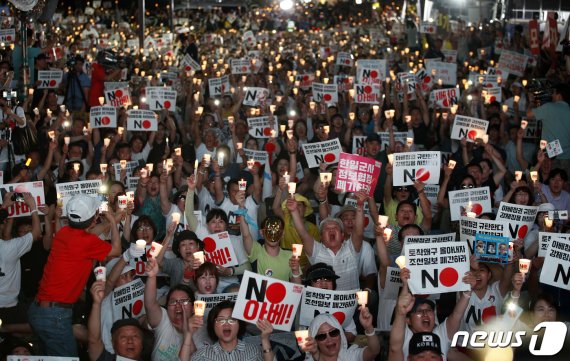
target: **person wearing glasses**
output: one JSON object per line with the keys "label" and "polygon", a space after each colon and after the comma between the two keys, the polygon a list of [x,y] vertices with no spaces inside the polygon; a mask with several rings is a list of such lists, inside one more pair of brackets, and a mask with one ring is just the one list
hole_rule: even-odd
{"label": "person wearing glasses", "polygon": [[[229,301],[222,301],[212,308],[207,319],[207,328],[210,338],[216,342],[213,345],[202,348],[197,351],[192,355],[183,347],[179,354],[180,361],[211,361],[228,360],[251,361],[267,361],[274,360],[274,353],[270,343],[269,336],[273,332],[273,328],[270,322],[266,320],[259,320],[256,324],[261,332],[261,349],[257,345],[246,343],[239,338],[244,335],[246,327],[245,322],[236,319],[232,317],[232,312],[236,303]],[[191,342],[190,327],[186,327],[184,335],[184,343]]]}
{"label": "person wearing glasses", "polygon": [[376,336],[373,325],[373,317],[366,306],[359,306],[360,313],[359,320],[365,331],[367,342],[367,346],[362,348],[356,345],[349,347],[344,332],[341,332],[342,327],[336,318],[327,313],[323,313],[316,316],[311,323],[309,330],[309,335],[301,349],[308,354],[306,360],[313,360],[324,361],[331,360],[354,361],[372,361],[380,352],[381,348],[379,338]]}

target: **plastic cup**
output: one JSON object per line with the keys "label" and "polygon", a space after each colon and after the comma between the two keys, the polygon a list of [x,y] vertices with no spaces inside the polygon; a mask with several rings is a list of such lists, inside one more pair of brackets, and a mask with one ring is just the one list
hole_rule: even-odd
{"label": "plastic cup", "polygon": [[149,253],[152,258],[156,258],[160,252],[163,246],[160,244],[156,242],[152,242],[150,251],[149,252]]}
{"label": "plastic cup", "polygon": [[302,244],[292,244],[292,248],[293,256],[297,257],[297,258],[301,256],[302,252],[303,246]]}
{"label": "plastic cup", "polygon": [[202,265],[205,261],[204,251],[203,253],[203,251],[193,252],[193,257],[199,260]]}
{"label": "plastic cup", "polygon": [[358,304],[365,307],[368,301],[368,291],[364,290],[365,291],[358,291],[356,292],[358,301]]}
{"label": "plastic cup", "polygon": [[305,343],[307,338],[309,337],[309,331],[307,330],[297,330],[299,331],[294,331],[297,342],[300,347],[304,346]]}
{"label": "plastic cup", "polygon": [[398,256],[395,261],[399,268],[402,269],[406,266],[405,265],[406,260],[405,256]]}
{"label": "plastic cup", "polygon": [[197,300],[195,301],[194,302],[194,312],[196,316],[204,316],[206,306],[206,302],[205,301]]}
{"label": "plastic cup", "polygon": [[379,215],[378,217],[378,221],[380,225],[384,228],[386,227],[388,223],[389,217],[384,215]]}
{"label": "plastic cup", "polygon": [[519,272],[525,274],[529,272],[530,266],[531,261],[528,259],[519,259]]}
{"label": "plastic cup", "polygon": [[118,201],[118,208],[122,210],[127,208],[127,196],[125,195],[120,195],[117,197]]}
{"label": "plastic cup", "polygon": [[97,266],[99,267],[95,267],[94,271],[95,277],[97,281],[106,281],[106,268],[103,266]]}

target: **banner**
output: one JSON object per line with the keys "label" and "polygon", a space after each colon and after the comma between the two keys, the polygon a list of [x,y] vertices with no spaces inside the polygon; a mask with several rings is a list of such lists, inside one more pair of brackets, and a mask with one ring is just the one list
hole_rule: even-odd
{"label": "banner", "polygon": [[158,125],[158,121],[156,113],[150,110],[136,109],[132,109],[127,111],[127,131],[157,131]]}
{"label": "banner", "polygon": [[335,65],[340,66],[342,66],[353,67],[354,63],[354,58],[351,53],[343,52],[338,52],[336,57],[336,61]]}
{"label": "banner", "polygon": [[180,66],[183,70],[187,72],[194,71],[196,72],[201,70],[201,68],[200,64],[193,59],[189,54],[185,54],[181,61],[180,62]]}
{"label": "banner", "polygon": [[110,89],[105,88],[104,93],[106,104],[112,106],[116,107],[127,106],[131,105],[131,99],[130,90],[127,84],[127,86]]}
{"label": "banner", "polygon": [[295,81],[299,81],[299,87],[304,90],[309,90],[307,89],[311,88],[313,82],[315,78],[315,75],[306,73],[307,74],[299,74],[295,76]]}
{"label": "banner", "polygon": [[251,63],[249,59],[231,59],[230,63],[231,65],[231,72],[233,75],[250,74],[251,72]]}
{"label": "banner", "polygon": [[354,102],[361,104],[379,104],[381,101],[381,84],[354,84]]}
{"label": "banner", "polygon": [[245,271],[238,294],[236,303],[231,317],[255,324],[260,319],[268,320],[272,325],[275,330],[290,331],[294,323],[297,310],[300,302],[304,287],[300,285],[282,281],[272,278],[256,274],[249,271]]}
{"label": "banner", "polygon": [[549,244],[542,269],[540,275],[540,282],[546,284],[567,290],[570,290],[570,240],[561,238],[559,239],[553,239],[551,243]]}
{"label": "banner", "polygon": [[239,264],[237,258],[231,239],[228,232],[220,232],[222,233],[210,234],[202,240],[204,244],[204,252],[206,260],[218,265],[225,267],[235,266]]}
{"label": "banner", "polygon": [[323,101],[326,103],[338,103],[338,88],[336,84],[329,84],[317,83],[313,82],[312,86],[313,100],[319,103]]}
{"label": "banner", "polygon": [[214,306],[223,301],[229,301],[236,302],[238,293],[236,291],[231,293],[213,294],[201,294],[197,293],[195,299],[206,302],[206,305],[204,313],[204,319],[207,319],[208,314]]}
{"label": "banner", "polygon": [[225,94],[229,94],[231,92],[231,88],[229,80],[229,76],[225,75],[219,78],[210,78],[208,81],[210,97],[216,97],[221,96]]}
{"label": "banner", "polygon": [[436,24],[428,23],[421,22],[419,27],[420,29],[420,33],[427,34],[435,34],[437,30],[437,26]]}
{"label": "banner", "polygon": [[461,97],[459,88],[455,88],[437,89],[432,91],[429,98],[433,98],[434,103],[436,104],[438,108],[449,108],[454,105],[459,103],[460,95]]}
{"label": "banner", "polygon": [[263,139],[274,138],[279,135],[279,130],[277,121],[273,119],[269,116],[262,116],[260,117],[247,118],[247,121],[249,129],[249,135],[253,137]]}
{"label": "banner", "polygon": [[502,88],[500,87],[486,87],[486,88],[482,90],[482,92],[485,98],[485,104],[489,104],[496,101],[500,103],[502,102]]}
{"label": "banner", "polygon": [[357,68],[356,75],[357,75],[356,80],[357,83],[371,84],[381,84],[385,78],[387,74],[387,61],[384,59],[359,59],[356,63]]}
{"label": "banner", "polygon": [[474,143],[477,138],[482,138],[486,134],[489,123],[487,120],[480,119],[461,115],[456,115],[454,121],[452,129],[450,139],[460,140],[466,137],[468,142]]}
{"label": "banner", "polygon": [[522,118],[528,122],[525,132],[524,138],[527,139],[533,139],[540,138],[540,136],[542,132],[542,121],[534,118],[528,119],[524,118]]}
{"label": "banner", "polygon": [[78,194],[83,194],[88,195],[96,199],[99,195],[100,188],[102,183],[100,179],[95,180],[91,180],[81,181],[62,183],[56,183],[56,188],[57,196],[61,199],[63,204],[62,209],[62,215],[67,216],[66,210],[68,201],[74,196]]}
{"label": "banner", "polygon": [[449,242],[456,242],[456,233],[447,233],[449,234],[431,235],[406,236],[404,240],[404,246],[415,244],[429,244]]}
{"label": "banner", "polygon": [[258,106],[262,107],[266,105],[270,100],[268,99],[270,94],[269,90],[265,88],[253,87],[247,87],[243,89],[245,90],[244,98],[242,104],[244,105],[257,107]]}
{"label": "banner", "polygon": [[527,206],[514,204],[505,202],[501,202],[497,212],[496,221],[502,221],[508,224],[509,233],[509,237],[513,239],[523,239],[532,228],[538,211],[539,206]]}
{"label": "banner", "polygon": [[[387,149],[388,146],[389,148],[389,141],[390,139],[389,132],[379,132],[377,133],[380,137],[381,143],[381,149],[383,150]],[[406,139],[409,133],[405,132],[394,132],[394,142],[396,143],[400,142],[404,147],[406,144]]]}
{"label": "banner", "polygon": [[176,105],[177,92],[173,90],[169,87],[145,87],[146,96],[147,100],[146,101],[149,106],[149,110],[158,111],[165,109],[169,111],[175,111]]}
{"label": "banner", "polygon": [[447,242],[449,243],[427,244],[412,244],[408,245],[404,248],[406,260],[406,266],[410,271],[410,278],[408,282],[410,290],[413,294],[430,294],[461,291],[470,291],[470,285],[463,283],[462,279],[466,273],[470,271],[470,252],[466,243],[462,242]]}
{"label": "banner", "polygon": [[[433,78],[430,73],[429,75],[427,72],[425,68],[421,68],[415,73],[416,83],[419,88],[424,96],[428,94],[431,90],[432,89],[434,84]],[[430,93],[430,97],[431,99],[431,95]]]}
{"label": "banner", "polygon": [[505,237],[509,237],[509,225],[502,221],[479,219],[464,216],[460,218],[460,241],[464,241],[468,243],[469,247],[473,250],[475,247],[475,239],[477,234],[485,234]]}
{"label": "banner", "polygon": [[58,88],[62,82],[63,72],[62,70],[39,70],[37,80],[41,83],[37,87],[37,89],[49,89]]}
{"label": "banner", "polygon": [[396,267],[387,267],[387,272],[386,276],[384,289],[382,292],[382,299],[397,300],[400,289],[403,285],[402,281],[400,277],[400,268]]}
{"label": "banner", "polygon": [[243,150],[247,158],[246,160],[242,160],[245,162],[251,159],[253,159],[257,167],[260,167],[265,164],[268,160],[269,156],[267,151],[260,151],[243,148]]}
{"label": "banner", "polygon": [[412,185],[416,180],[427,184],[439,184],[441,161],[441,156],[439,151],[432,151],[430,152],[416,152],[394,153],[393,168],[393,186],[399,186]]}
{"label": "banner", "polygon": [[464,189],[455,191],[449,191],[448,194],[451,218],[452,221],[457,221],[468,212],[474,212],[478,216],[484,213],[492,212],[490,190],[488,186],[486,187],[468,189]]}
{"label": "banner", "polygon": [[145,286],[142,279],[138,278],[130,282],[115,288],[112,292],[113,321],[131,318],[138,318],[145,315],[144,300],[144,292]]}
{"label": "banner", "polygon": [[570,244],[570,234],[564,233],[540,232],[539,231],[538,242],[538,257],[546,257],[548,248],[552,240],[557,240],[561,239]]}
{"label": "banner", "polygon": [[4,43],[11,44],[15,41],[16,37],[15,36],[15,30],[14,28],[11,28],[7,29],[0,29],[0,42]]}
{"label": "banner", "polygon": [[475,241],[475,246],[474,253],[476,258],[479,262],[492,263],[507,264],[509,260],[509,238],[500,236],[484,234],[476,234]]}
{"label": "banner", "polygon": [[335,138],[335,139],[322,142],[314,143],[308,143],[302,145],[303,152],[306,158],[309,168],[314,168],[318,167],[322,163],[331,164],[339,162],[340,156],[342,149],[339,138]]}
{"label": "banner", "polygon": [[457,50],[447,49],[441,49],[441,51],[444,55],[444,61],[450,63],[456,63],[457,61]]}
{"label": "banner", "polygon": [[429,61],[426,60],[426,68],[427,72],[433,76],[434,80],[438,81],[440,79],[442,80],[442,84],[446,85],[450,85],[455,87],[457,83],[457,63],[451,63],[431,60]]}
{"label": "banner", "polygon": [[90,129],[101,128],[117,128],[117,111],[115,107],[111,106],[95,106],[90,108]]}
{"label": "banner", "polygon": [[[134,178],[132,176],[134,169],[135,169],[139,166],[139,162],[137,161],[127,161],[125,169],[125,171],[127,179],[133,178],[127,183],[127,185],[131,185],[134,183],[134,179],[137,179],[137,183],[133,185],[135,189],[138,184],[138,180],[139,176]],[[121,167],[120,163],[117,162],[112,165],[114,174],[115,175],[115,179],[121,179]]]}
{"label": "banner", "polygon": [[[43,181],[35,181],[37,182],[13,183],[0,185],[0,189],[2,189],[2,196],[0,202],[3,202],[3,198],[4,192],[22,193],[29,192],[34,198],[37,206],[45,205],[45,198]],[[23,202],[14,202],[7,210],[9,218],[31,216],[31,211],[27,205]]]}
{"label": "banner", "polygon": [[304,290],[301,301],[299,324],[302,326],[309,326],[314,318],[321,313],[328,313],[335,317],[340,324],[344,327],[348,327],[352,321],[354,313],[358,306],[356,293],[358,289],[350,291],[339,291],[322,289],[308,286]]}
{"label": "banner", "polygon": [[506,70],[511,74],[518,76],[523,76],[526,68],[529,57],[525,55],[509,51],[503,49],[500,56],[497,68]]}
{"label": "banner", "polygon": [[332,84],[336,84],[338,92],[346,92],[353,88],[354,84],[354,77],[344,74],[334,75],[334,83]]}
{"label": "banner", "polygon": [[256,38],[252,31],[250,30],[249,30],[245,32],[242,37],[242,42],[245,43],[246,46],[251,47],[255,46],[256,44]]}
{"label": "banner", "polygon": [[338,166],[335,189],[344,192],[356,192],[363,189],[370,197],[373,197],[376,186],[380,173],[382,163],[373,159],[353,154],[349,154],[341,152]]}

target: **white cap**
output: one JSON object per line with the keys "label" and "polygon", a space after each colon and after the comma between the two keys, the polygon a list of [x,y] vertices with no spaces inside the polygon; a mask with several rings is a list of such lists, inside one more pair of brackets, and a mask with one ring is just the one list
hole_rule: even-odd
{"label": "white cap", "polygon": [[83,194],[79,194],[72,197],[68,202],[66,208],[67,213],[69,220],[75,223],[79,223],[84,222],[92,218],[96,213],[99,207],[100,203],[98,199]]}
{"label": "white cap", "polygon": [[549,203],[543,203],[539,205],[539,207],[538,212],[542,212],[555,211],[555,208],[553,204]]}
{"label": "white cap", "polygon": [[[107,274],[111,274],[110,273],[115,265],[116,265],[120,258],[121,257],[118,257],[111,260],[105,265]],[[121,273],[121,275],[131,271],[136,270],[129,264],[131,263],[126,263]]]}

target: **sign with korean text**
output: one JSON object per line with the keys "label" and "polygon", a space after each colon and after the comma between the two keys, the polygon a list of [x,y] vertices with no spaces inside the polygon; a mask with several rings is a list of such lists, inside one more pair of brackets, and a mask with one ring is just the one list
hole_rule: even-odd
{"label": "sign with korean text", "polygon": [[542,121],[534,118],[525,119],[527,118],[523,119],[528,122],[525,132],[524,138],[527,139],[534,139],[539,138],[539,137],[542,132]]}
{"label": "sign with korean text", "polygon": [[486,87],[483,91],[485,98],[485,104],[489,104],[496,101],[498,102],[502,102],[502,88],[500,87]]}
{"label": "sign with korean text", "polygon": [[244,42],[247,46],[251,47],[256,45],[256,38],[253,32],[254,31],[248,30],[243,34],[242,38],[243,44]]}
{"label": "sign with korean text", "polygon": [[507,264],[509,260],[509,238],[501,236],[484,234],[476,234],[474,254],[476,258],[479,262],[492,263]]}
{"label": "sign with korean text", "polygon": [[352,139],[352,154],[355,154],[363,156],[365,153],[365,142],[367,137],[365,136],[353,136]]}
{"label": "sign with korean text", "polygon": [[441,51],[444,55],[444,58],[445,62],[452,63],[456,63],[457,61],[457,50],[447,49],[441,49]]}
{"label": "sign with korean text", "polygon": [[110,89],[105,88],[104,93],[106,104],[112,106],[116,107],[127,106],[131,105],[131,97],[130,90],[128,86],[119,87]]}
{"label": "sign with korean text", "polygon": [[422,22],[420,24],[420,33],[429,34],[435,34],[437,30],[437,25],[432,23],[428,23]]}
{"label": "sign with korean text", "polygon": [[102,183],[100,179],[96,180],[92,180],[80,181],[64,183],[56,183],[56,188],[57,196],[61,199],[63,203],[62,210],[64,216],[67,215],[66,211],[68,202],[72,197],[76,195],[81,194],[87,195],[94,198],[98,197],[100,189]]}
{"label": "sign with korean text", "polygon": [[299,87],[304,90],[309,90],[307,89],[311,88],[313,82],[315,78],[315,74],[304,73],[306,74],[299,74],[295,76],[295,80],[300,82],[299,83]]}
{"label": "sign with korean text", "polygon": [[430,97],[433,95],[433,100],[438,108],[449,108],[454,105],[459,103],[460,96],[460,90],[454,86],[453,88],[449,88],[432,90]]}
{"label": "sign with korean text", "polygon": [[366,84],[379,84],[383,81],[387,74],[386,67],[387,67],[385,59],[359,59],[357,62],[356,82]]}
{"label": "sign with korean text", "polygon": [[315,143],[308,143],[302,145],[303,152],[305,155],[309,168],[314,168],[318,167],[320,163],[333,164],[339,162],[340,156],[342,149],[339,138],[335,138],[327,141]]}
{"label": "sign with korean text", "polygon": [[238,294],[236,303],[231,317],[255,324],[260,319],[268,320],[272,324],[274,329],[284,331],[290,331],[300,302],[304,287],[300,285],[282,281],[272,278],[256,274],[249,271],[245,271]]}
{"label": "sign with korean text", "polygon": [[526,68],[529,57],[525,55],[514,52],[508,51],[503,49],[500,56],[497,68],[507,70],[509,74],[513,74],[519,76],[523,76]]}
{"label": "sign with korean text", "polygon": [[470,285],[463,283],[462,279],[466,273],[470,271],[470,267],[469,263],[470,253],[468,246],[465,242],[447,242],[445,243],[423,244],[410,244],[405,247],[406,266],[410,271],[410,278],[408,283],[410,290],[413,294],[430,294],[461,291],[470,291]]}
{"label": "sign with korean text", "polygon": [[180,66],[185,72],[196,71],[194,72],[201,70],[201,68],[200,64],[193,59],[189,54],[185,54],[181,61],[180,62]]}
{"label": "sign with korean text", "polygon": [[57,88],[61,85],[63,75],[63,71],[59,70],[39,70],[38,73],[38,77],[39,85],[36,87],[39,89],[44,89]]}
{"label": "sign with korean text", "polygon": [[144,290],[145,286],[142,279],[138,278],[130,282],[115,288],[112,292],[112,299],[111,299],[113,310],[113,321],[131,318],[138,318],[145,315],[144,300]]}
{"label": "sign with korean text", "polygon": [[256,138],[261,138],[265,139],[270,138],[274,138],[279,135],[279,131],[278,124],[275,120],[271,120],[271,116],[264,116],[260,117],[247,118],[247,121],[249,129],[249,135]]}
{"label": "sign with korean text", "polygon": [[[125,174],[127,178],[127,179],[131,178],[134,171],[139,165],[139,162],[135,160],[131,161],[127,161],[125,168]],[[120,163],[117,162],[113,164],[113,170],[115,177],[115,179],[121,179],[121,171],[122,171]],[[134,183],[134,179],[130,181],[131,183],[127,182],[127,185],[130,186]],[[138,181],[134,186],[135,190],[138,183]]]}
{"label": "sign with korean text", "polygon": [[8,29],[0,29],[0,42],[10,44],[14,42],[16,37],[15,36],[15,30],[14,28],[10,28]]}
{"label": "sign with korean text", "polygon": [[249,59],[232,59],[230,63],[231,65],[231,73],[235,75],[238,74],[250,74],[251,72],[251,63]]}
{"label": "sign with korean text", "polygon": [[[389,147],[390,139],[390,133],[388,132],[379,132],[377,133],[380,137],[381,143],[381,149],[385,149]],[[394,142],[400,142],[402,146],[403,145],[406,145],[406,139],[409,133],[405,132],[394,132]]]}
{"label": "sign with korean text", "polygon": [[111,106],[95,106],[90,108],[90,129],[101,128],[117,128],[117,111],[115,107]]}
{"label": "sign with korean text", "polygon": [[373,196],[380,173],[381,166],[381,162],[370,158],[352,154],[342,153],[341,151],[336,180],[335,189],[345,192],[356,192],[363,189],[369,196]]}
{"label": "sign with korean text", "polygon": [[486,134],[489,123],[487,120],[480,119],[461,115],[456,115],[453,124],[450,139],[460,140],[466,138],[468,142],[474,143],[477,138],[482,138]]}
{"label": "sign with korean text", "polygon": [[354,102],[361,104],[379,104],[381,100],[381,86],[378,84],[354,84]]}
{"label": "sign with korean text", "polygon": [[267,151],[262,151],[254,150],[243,148],[245,154],[247,159],[244,162],[248,160],[253,159],[257,167],[261,167],[260,166],[265,164],[268,160],[269,156]]}
{"label": "sign with korean text", "polygon": [[546,257],[547,253],[548,247],[552,241],[560,238],[566,241],[566,242],[570,242],[570,234],[564,233],[541,232],[539,232],[538,243],[539,248],[538,249],[538,257]]}
{"label": "sign with korean text", "polygon": [[243,105],[252,106],[259,106],[263,107],[268,103],[269,99],[269,90],[265,88],[255,87],[245,87],[244,92]]}
{"label": "sign with korean text", "polygon": [[230,292],[232,293],[212,294],[196,294],[196,300],[198,300],[206,302],[206,305],[204,313],[204,319],[206,319],[209,313],[213,307],[222,301],[229,301],[236,302],[238,293],[236,292]]}
{"label": "sign with korean text", "polygon": [[474,249],[475,239],[477,234],[484,234],[508,237],[509,235],[509,224],[503,221],[490,220],[466,217],[465,215],[460,218],[460,240],[468,243],[469,247]]}
{"label": "sign with korean text", "polygon": [[209,91],[211,97],[215,97],[230,93],[231,89],[229,80],[229,76],[225,75],[219,78],[212,78],[208,79]]}
{"label": "sign with korean text", "polygon": [[157,115],[153,111],[149,110],[137,109],[130,109],[127,114],[127,131],[157,131],[158,125]]}
{"label": "sign with korean text", "polygon": [[467,212],[474,212],[478,216],[484,213],[492,212],[490,191],[489,187],[481,187],[479,188],[464,189],[453,191],[449,191],[448,194],[451,218],[452,221],[457,221]]}
{"label": "sign with korean text", "polygon": [[338,92],[346,92],[353,88],[354,84],[354,77],[344,74],[334,75],[334,83],[335,85],[336,83]]}
{"label": "sign with korean text", "polygon": [[570,240],[561,238],[554,239],[549,244],[540,276],[540,282],[546,284],[547,284],[570,291]]}
{"label": "sign with korean text", "polygon": [[393,300],[397,300],[399,293],[400,289],[403,285],[402,281],[400,277],[400,269],[397,267],[387,267],[387,272],[385,280],[385,284],[384,289],[382,294],[382,298],[387,299]]}
{"label": "sign with korean text", "polygon": [[513,239],[523,239],[532,228],[538,211],[538,206],[527,206],[514,204],[505,202],[501,202],[497,213],[496,220],[504,222],[508,224],[509,232],[509,237]]}
{"label": "sign with korean text", "polygon": [[165,109],[170,111],[174,111],[176,106],[176,102],[177,92],[169,87],[146,87],[146,92],[147,104],[149,105],[149,109],[155,111],[159,111]]}
{"label": "sign with korean text", "polygon": [[455,86],[457,82],[457,64],[439,61],[435,61],[431,60],[433,61],[426,62],[426,68],[428,73],[432,75],[435,80],[438,81],[441,79],[444,85],[448,85]]}
{"label": "sign with korean text", "polygon": [[338,52],[336,58],[336,65],[340,66],[344,66],[351,67],[354,65],[354,59],[352,55],[352,54],[345,52]]}
{"label": "sign with korean text", "polygon": [[426,184],[439,184],[441,161],[441,156],[439,151],[431,151],[429,152],[416,152],[394,153],[393,168],[393,186],[397,186],[412,185],[416,181],[422,182]]}
{"label": "sign with korean text", "polygon": [[206,260],[220,266],[227,267],[239,265],[237,258],[231,239],[228,232],[220,232],[222,233],[210,234],[202,240],[204,244],[204,251]]}
{"label": "sign with korean text", "polygon": [[[45,205],[45,198],[43,181],[36,182],[12,183],[0,185],[0,189],[2,189],[2,195],[4,192],[23,193],[29,192],[34,198],[37,206]],[[31,215],[31,209],[23,202],[14,202],[7,210],[9,218],[23,217]],[[4,201],[0,198],[0,202]]]}
{"label": "sign with korean text", "polygon": [[336,84],[315,83],[315,81],[312,85],[313,99],[315,102],[336,103],[338,102],[338,88]]}
{"label": "sign with korean text", "polygon": [[304,326],[309,326],[314,318],[321,313],[328,313],[335,317],[340,324],[344,327],[349,326],[353,318],[354,313],[358,305],[357,301],[356,290],[346,291],[339,291],[322,289],[308,286],[304,290],[301,301],[299,325]]}
{"label": "sign with korean text", "polygon": [[417,86],[421,91],[424,96],[428,94],[431,90],[434,84],[433,76],[427,72],[428,71],[424,68],[420,68],[415,74],[416,82]]}
{"label": "sign with korean text", "polygon": [[456,233],[447,233],[449,234],[429,235],[420,235],[414,236],[410,235],[405,237],[404,242],[405,246],[412,244],[431,244],[449,242],[456,242]]}

